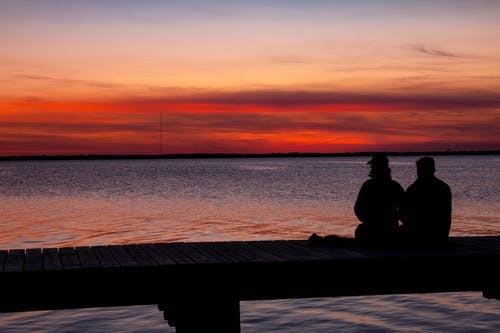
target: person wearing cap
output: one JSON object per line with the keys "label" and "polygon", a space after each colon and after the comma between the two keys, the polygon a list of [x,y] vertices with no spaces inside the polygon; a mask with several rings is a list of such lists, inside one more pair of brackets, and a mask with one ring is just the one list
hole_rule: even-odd
{"label": "person wearing cap", "polygon": [[387,155],[381,153],[374,155],[368,163],[370,166],[369,180],[364,182],[358,194],[354,207],[354,211],[361,223],[357,227],[355,231],[355,238],[361,242],[372,243],[382,243],[395,240],[398,230],[399,221],[400,217],[399,212],[400,206],[403,199],[404,191],[403,187],[391,177],[391,172]]}
{"label": "person wearing cap", "polygon": [[447,184],[435,176],[435,163],[433,158],[429,157],[424,157],[416,161],[417,171],[417,179],[408,187],[403,198],[402,207],[402,215],[400,233],[403,240],[423,245],[432,244],[439,244],[447,242],[451,225],[452,199],[451,189]]}

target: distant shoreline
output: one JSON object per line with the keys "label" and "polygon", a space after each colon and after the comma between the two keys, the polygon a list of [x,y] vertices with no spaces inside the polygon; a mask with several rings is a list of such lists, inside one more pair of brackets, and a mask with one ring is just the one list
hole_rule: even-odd
{"label": "distant shoreline", "polygon": [[[355,152],[333,153],[317,153],[311,152],[307,153],[293,152],[287,153],[268,153],[264,154],[214,153],[172,154],[153,155],[137,154],[116,155],[110,154],[68,155],[38,155],[16,156],[0,156],[0,161],[18,161],[41,160],[114,160],[137,159],[198,159],[221,158],[275,158],[298,157],[346,157],[371,156],[375,152]],[[386,152],[388,156],[446,156],[469,155],[500,155],[500,150],[488,150],[486,151],[432,151],[410,152]]]}

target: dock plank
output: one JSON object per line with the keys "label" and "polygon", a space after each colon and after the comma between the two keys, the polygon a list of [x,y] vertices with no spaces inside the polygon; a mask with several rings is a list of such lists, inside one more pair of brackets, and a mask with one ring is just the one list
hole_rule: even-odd
{"label": "dock plank", "polygon": [[256,253],[259,257],[263,258],[264,263],[268,260],[272,262],[282,262],[286,261],[286,260],[279,256],[266,251],[257,245],[259,243],[254,241],[249,241],[251,242],[244,242],[249,251],[252,251]]}
{"label": "dock plank", "polygon": [[277,243],[286,247],[290,247],[299,252],[299,253],[303,253],[309,256],[315,260],[319,260],[332,259],[332,254],[327,254],[312,247],[307,246],[302,244],[297,241],[283,240],[281,240]]}
{"label": "dock plank", "polygon": [[[19,292],[14,296],[0,296],[0,311],[7,312],[103,306],[123,306],[165,303],[187,300],[196,302],[201,298],[224,295],[233,300],[256,300],[290,298],[378,295],[406,293],[480,291],[488,298],[500,299],[498,287],[498,275],[495,270],[500,256],[500,236],[490,237],[452,237],[448,245],[420,247],[390,245],[368,246],[356,243],[328,244],[312,244],[305,240],[288,240],[176,243],[86,246],[74,248],[18,249],[0,251],[0,281]],[[76,290],[70,294],[63,292],[52,293],[68,280],[77,288],[86,283],[86,288]],[[125,291],[116,283],[117,279],[125,281],[128,287]],[[44,288],[38,288],[42,280]],[[365,279],[371,273],[373,278]]]}
{"label": "dock plank", "polygon": [[0,250],[0,272],[3,272],[8,252],[7,250]]}
{"label": "dock plank", "polygon": [[196,243],[190,243],[190,246],[195,247],[198,251],[202,252],[206,255],[211,257],[216,262],[220,264],[231,264],[239,262],[236,258],[229,256],[222,251],[217,245],[220,242],[198,242]]}
{"label": "dock plank", "polygon": [[109,250],[106,246],[93,246],[92,249],[101,266],[104,268],[115,268],[120,267],[120,265],[116,260]]}
{"label": "dock plank", "polygon": [[19,272],[23,271],[24,268],[25,250],[21,249],[17,249],[13,250],[9,250],[6,261],[4,271],[7,272]]}
{"label": "dock plank", "polygon": [[112,245],[108,246],[108,248],[111,253],[114,257],[121,267],[138,267],[139,265],[131,255],[120,245]]}
{"label": "dock plank", "polygon": [[223,264],[232,264],[236,262],[237,262],[237,260],[233,258],[227,256],[222,253],[221,253],[220,249],[217,248],[216,243],[217,242],[199,242],[195,243],[191,243],[190,246],[194,247],[199,251],[212,258],[216,263]]}
{"label": "dock plank", "polygon": [[332,256],[328,256],[321,252],[313,250],[309,248],[301,246],[292,241],[279,240],[277,241],[273,241],[274,245],[281,247],[283,252],[288,252],[300,258],[299,260],[306,261],[314,261],[326,259],[330,259]]}
{"label": "dock plank", "polygon": [[88,246],[80,246],[75,248],[76,253],[78,257],[83,268],[99,268],[102,266],[101,265],[92,248]]}
{"label": "dock plank", "polygon": [[191,244],[193,246],[198,250],[211,257],[218,263],[223,264],[227,264],[238,263],[241,259],[237,256],[232,255],[226,251],[220,246],[220,242],[199,242],[201,243]]}
{"label": "dock plank", "polygon": [[368,256],[364,253],[357,251],[350,245],[345,246],[334,244],[311,244],[307,241],[299,241],[294,243],[298,246],[302,246],[314,251],[321,252],[327,255],[331,259],[340,259],[353,260],[361,258],[367,258]]}
{"label": "dock plank", "polygon": [[248,259],[236,250],[236,248],[228,249],[226,245],[227,242],[223,241],[218,241],[216,242],[210,242],[204,243],[207,253],[213,253],[213,257],[218,257],[221,263],[244,263],[248,261]]}
{"label": "dock plank", "polygon": [[43,250],[42,248],[43,264],[44,270],[51,271],[55,271],[62,270],[62,265],[59,253],[59,250],[56,248],[44,248]]}
{"label": "dock plank", "polygon": [[138,245],[134,244],[127,244],[129,245],[124,245],[123,247],[135,260],[139,265],[140,266],[158,266],[158,263],[143,249]]}
{"label": "dock plank", "polygon": [[216,245],[216,249],[218,249],[222,255],[224,255],[235,260],[236,261],[243,263],[247,263],[252,262],[252,256],[250,251],[244,250],[236,244],[232,244],[232,242],[218,242]]}
{"label": "dock plank", "polygon": [[148,244],[141,244],[140,247],[146,252],[160,265],[173,265],[177,264],[173,259],[158,248],[155,244],[150,243]]}
{"label": "dock plank", "polygon": [[41,271],[43,268],[42,249],[28,249],[26,250],[25,263],[25,271]]}
{"label": "dock plank", "polygon": [[192,260],[195,264],[213,264],[219,262],[215,258],[208,255],[207,251],[205,251],[201,248],[191,244],[187,243],[173,243],[172,246],[174,247]]}
{"label": "dock plank", "polygon": [[295,256],[284,254],[282,252],[279,248],[275,248],[272,244],[271,241],[251,241],[253,242],[249,242],[249,245],[255,248],[260,252],[265,253],[274,257],[281,259],[279,260],[285,262],[296,259],[295,258]]}
{"label": "dock plank", "polygon": [[276,256],[270,254],[266,252],[261,251],[256,248],[251,246],[248,242],[242,241],[231,243],[230,241],[227,246],[232,246],[236,252],[243,256],[249,262],[253,263],[257,263],[278,262],[283,260]]}
{"label": "dock plank", "polygon": [[66,270],[71,270],[80,269],[83,267],[82,266],[74,248],[70,247],[66,247],[64,248],[60,248],[59,251],[60,256],[63,269]]}
{"label": "dock plank", "polygon": [[218,242],[214,244],[214,248],[218,251],[223,255],[231,259],[232,261],[245,263],[272,262],[276,262],[281,261],[281,259],[268,253],[251,246],[246,242]]}
{"label": "dock plank", "polygon": [[174,244],[175,243],[159,243],[155,245],[158,247],[156,248],[160,249],[163,253],[167,255],[177,263],[180,264],[194,264],[195,262],[190,258],[182,252],[177,249]]}
{"label": "dock plank", "polygon": [[298,250],[288,245],[283,244],[276,241],[260,241],[255,243],[256,246],[265,251],[282,258],[287,261],[299,262],[303,261],[312,260],[319,260],[319,258],[304,251]]}

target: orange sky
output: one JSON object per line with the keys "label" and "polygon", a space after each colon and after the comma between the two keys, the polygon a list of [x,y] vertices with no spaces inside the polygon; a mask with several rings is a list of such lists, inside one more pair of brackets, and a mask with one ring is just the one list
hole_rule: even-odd
{"label": "orange sky", "polygon": [[500,149],[500,45],[498,41],[500,6],[496,1],[440,1],[433,3],[409,1],[352,1],[345,3],[314,1],[268,1],[158,2],[154,1],[128,2],[49,1],[43,3],[22,1],[5,4],[0,15],[0,155],[161,153],[160,114],[164,131],[163,153],[202,153],[217,152],[260,153],[299,151],[330,152],[384,150]]}

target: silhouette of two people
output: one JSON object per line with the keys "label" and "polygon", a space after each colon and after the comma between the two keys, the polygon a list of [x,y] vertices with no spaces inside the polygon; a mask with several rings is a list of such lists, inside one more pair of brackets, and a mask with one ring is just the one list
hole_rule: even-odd
{"label": "silhouette of two people", "polygon": [[[368,163],[370,167],[369,179],[362,184],[354,206],[354,211],[360,222],[355,231],[355,241],[365,244],[383,244],[390,243],[428,245],[442,244],[447,242],[451,224],[452,196],[450,188],[447,184],[435,176],[435,163],[432,157],[423,157],[417,161],[417,179],[404,191],[403,187],[396,181],[392,179],[388,157],[384,154],[375,154]],[[347,243],[349,239],[333,235],[322,237],[314,234],[309,238],[311,242],[330,243]]]}
{"label": "silhouette of two people", "polygon": [[417,169],[417,179],[404,191],[400,184],[392,179],[387,156],[383,154],[377,154],[368,162],[371,166],[370,175],[371,179],[367,180],[360,189],[354,208],[355,214],[362,223],[356,228],[355,238],[364,243],[373,243],[396,242],[404,244],[414,244],[421,245],[442,244],[447,242],[451,225],[452,197],[450,187],[444,182],[435,176],[435,163],[433,158],[429,157],[420,158],[416,163]]}

